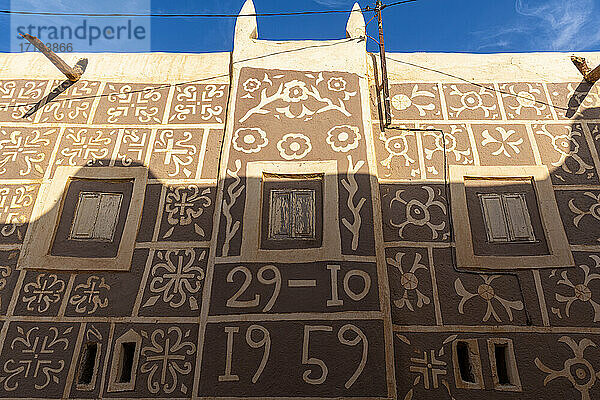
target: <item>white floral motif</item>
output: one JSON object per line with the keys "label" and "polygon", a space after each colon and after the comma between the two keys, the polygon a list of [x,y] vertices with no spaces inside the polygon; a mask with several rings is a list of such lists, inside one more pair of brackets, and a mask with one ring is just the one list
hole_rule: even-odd
{"label": "white floral motif", "polygon": [[460,278],[457,278],[454,283],[456,292],[461,298],[458,308],[459,314],[464,314],[464,306],[470,299],[478,297],[484,300],[487,304],[487,310],[483,318],[484,322],[488,321],[491,315],[498,322],[502,322],[501,319],[495,311],[492,300],[495,300],[503,306],[511,322],[513,319],[512,309],[517,310],[523,310],[524,307],[522,301],[515,301],[507,300],[499,296],[495,291],[492,285],[492,281],[499,277],[498,275],[479,275],[483,281],[477,288],[477,293],[472,293],[466,290]]}
{"label": "white floral motif", "polygon": [[[433,240],[437,239],[440,232],[443,232],[446,226],[446,222],[442,221],[438,224],[434,224],[431,219],[431,215],[430,208],[437,208],[445,214],[446,210],[445,204],[439,200],[435,200],[435,194],[433,188],[424,185],[423,188],[427,193],[428,197],[425,203],[424,203],[414,197],[408,201],[401,196],[406,190],[397,190],[394,197],[390,202],[390,209],[397,202],[404,205],[406,217],[404,221],[400,223],[396,223],[393,219],[389,220],[391,225],[399,229],[398,235],[402,237],[404,228],[411,225],[423,227],[427,227],[431,232]],[[444,238],[447,237],[447,233],[444,233]]]}
{"label": "white floral motif", "polygon": [[[536,101],[535,95],[544,96],[541,90],[526,82],[527,90],[516,91],[514,83],[509,85],[505,84],[500,87],[503,89],[507,87],[510,94],[503,94],[503,97],[508,97],[510,96],[517,101],[517,106],[507,105],[508,108],[512,110],[516,115],[520,116],[524,108],[529,109],[533,109],[537,115],[542,115],[542,111],[546,109],[547,105],[542,102]],[[509,115],[510,117],[514,117],[514,115]]]}
{"label": "white floral motif", "polygon": [[309,138],[301,133],[289,133],[284,135],[281,140],[277,144],[277,148],[279,151],[282,158],[289,160],[302,159],[312,150],[312,146]]}
{"label": "white floral motif", "polygon": [[425,304],[430,304],[430,299],[418,289],[419,280],[415,272],[421,269],[428,270],[428,267],[421,263],[421,254],[417,252],[415,253],[410,270],[406,271],[402,268],[402,259],[406,254],[402,252],[397,252],[394,258],[388,257],[386,260],[388,264],[392,265],[398,269],[401,275],[400,280],[400,284],[403,290],[402,297],[393,301],[393,304],[397,307],[401,309],[405,307],[411,311],[414,311],[412,300],[409,298],[409,294],[415,293],[417,298],[415,305],[420,308]]}
{"label": "white floral motif", "polygon": [[167,221],[172,227],[167,230],[161,237],[166,238],[171,236],[174,230],[177,225],[186,226],[194,222],[194,231],[201,236],[205,236],[205,232],[194,220],[203,214],[205,208],[211,206],[212,200],[209,196],[212,189],[206,188],[201,192],[199,187],[195,185],[190,185],[186,186],[180,186],[173,188],[169,188],[165,200],[165,211],[167,214]]}
{"label": "white floral motif", "polygon": [[386,138],[383,132],[381,132],[379,138],[380,140],[384,142],[384,147],[388,153],[388,157],[380,162],[383,166],[389,169],[391,166],[391,162],[394,157],[399,157],[404,160],[404,165],[407,167],[416,162],[408,154],[409,146],[407,140],[407,135],[412,135],[412,133],[408,132],[406,134],[391,136],[393,137]]}
{"label": "white floral motif", "polygon": [[162,297],[163,302],[174,308],[179,308],[187,302],[191,310],[195,310],[199,309],[197,299],[193,296],[201,290],[205,275],[204,270],[196,264],[205,258],[205,250],[197,258],[195,249],[187,249],[185,250],[158,250],[155,255],[161,262],[152,266],[151,271],[152,279],[149,286],[151,294],[158,293],[148,298],[142,307],[146,307],[153,306]]}
{"label": "white floral motif", "polygon": [[187,394],[189,388],[183,383],[179,382],[179,375],[188,375],[192,370],[192,362],[187,358],[196,352],[196,347],[194,342],[183,340],[190,337],[190,330],[183,332],[181,328],[177,326],[170,326],[168,330],[158,329],[154,330],[150,336],[145,331],[141,331],[141,335],[150,340],[150,345],[146,346],[142,348],[141,355],[144,359],[140,369],[141,373],[148,373],[147,383],[147,387],[150,392],[154,394],[159,393],[161,390],[168,395],[178,389],[184,394]]}
{"label": "white floral motif", "polygon": [[477,91],[471,91],[461,92],[456,85],[449,85],[452,88],[451,95],[456,95],[460,96],[461,107],[456,107],[450,106],[451,109],[456,112],[455,117],[459,117],[461,113],[467,110],[475,110],[482,109],[486,118],[491,115],[491,111],[496,110],[496,104],[489,106],[484,105],[483,96],[489,96],[493,99],[495,96],[489,89],[482,87]]}
{"label": "white floral motif", "polygon": [[268,144],[267,136],[265,131],[259,128],[240,128],[235,131],[233,138],[233,146],[235,150],[249,154],[253,153],[257,153]]}
{"label": "white floral motif", "polygon": [[358,147],[361,136],[358,127],[347,125],[340,125],[332,128],[328,131],[326,141],[335,152],[347,152]]}
{"label": "white floral motif", "polygon": [[568,380],[574,388],[581,393],[581,400],[591,400],[589,391],[600,377],[600,372],[596,372],[590,362],[585,359],[584,352],[589,347],[597,347],[594,342],[587,338],[581,339],[578,344],[571,338],[567,336],[561,336],[558,341],[567,345],[573,353],[573,357],[565,361],[563,365],[563,369],[558,371],[548,367],[536,356],[535,363],[538,369],[547,374],[544,380],[544,387],[549,382],[558,378],[564,378]]}
{"label": "white floral motif", "polygon": [[[557,167],[561,167],[566,173],[583,174],[588,170],[593,170],[593,167],[583,160],[578,153],[580,146],[575,137],[583,138],[580,131],[572,126],[565,126],[565,128],[569,130],[569,133],[560,135],[554,135],[549,132],[547,126],[543,126],[535,132],[536,133],[550,138],[552,146],[558,155],[558,160],[551,162],[551,165]],[[569,158],[576,162],[578,166],[577,170],[573,171],[566,161]]]}
{"label": "white floral motif", "polygon": [[413,104],[417,109],[421,117],[426,116],[426,111],[433,111],[435,108],[435,104],[426,99],[427,103],[425,104],[419,104],[414,100],[418,97],[422,97],[435,98],[435,94],[425,90],[419,90],[418,85],[414,84],[410,97],[404,94],[398,94],[392,97],[391,102],[392,106],[399,111],[403,111],[407,109]]}
{"label": "white floral motif", "polygon": [[50,327],[45,335],[39,327],[32,327],[25,332],[21,326],[17,325],[18,336],[11,341],[10,348],[14,350],[21,350],[17,359],[8,359],[3,366],[3,371],[9,375],[0,377],[4,390],[11,391],[18,389],[21,380],[25,380],[24,384],[27,388],[33,386],[36,390],[41,390],[52,384],[59,384],[58,374],[62,372],[65,366],[65,360],[60,357],[56,358],[55,353],[64,354],[69,346],[69,340],[65,336],[71,333],[72,327],[67,328],[61,333],[57,327]]}
{"label": "white floral motif", "polygon": [[23,290],[24,294],[21,300],[27,304],[26,308],[30,311],[36,311],[40,313],[43,313],[48,310],[51,305],[60,301],[63,292],[65,288],[65,282],[58,278],[57,274],[48,274],[42,273],[37,275],[35,282],[30,282],[23,286]]}
{"label": "white floral motif", "polygon": [[68,128],[65,138],[71,141],[68,147],[63,148],[59,154],[65,158],[58,158],[56,163],[60,165],[69,165],[74,166],[80,164],[80,160],[85,161],[85,164],[89,166],[93,164],[103,165],[108,164],[108,159],[110,156],[109,146],[111,142],[111,133],[107,134],[100,130],[76,129]]}
{"label": "white floral motif", "polygon": [[152,151],[155,154],[164,153],[164,159],[163,164],[166,165],[174,164],[175,168],[174,172],[169,172],[167,176],[172,177],[178,176],[181,170],[185,176],[189,178],[193,172],[187,168],[193,163],[194,157],[198,151],[194,143],[194,138],[191,132],[187,130],[183,132],[183,137],[175,141],[175,131],[170,129],[160,131]]}
{"label": "white floral motif", "polygon": [[44,173],[41,163],[46,160],[46,155],[43,150],[48,147],[51,142],[48,136],[56,132],[54,129],[43,133],[36,129],[29,132],[20,131],[16,129],[11,131],[2,129],[0,132],[0,175],[6,173],[8,166],[15,165],[20,165],[19,160],[23,164],[19,171],[19,176],[25,176],[30,174],[34,170],[40,174]]}
{"label": "white floral motif", "polygon": [[347,83],[346,82],[342,77],[333,77],[328,80],[327,85],[329,90],[338,92],[340,91],[344,91],[346,88]]}
{"label": "white floral motif", "polygon": [[[588,303],[592,306],[594,313],[594,322],[600,321],[600,305],[592,299],[592,291],[589,286],[591,281],[600,279],[600,274],[596,273],[590,273],[590,267],[586,265],[579,265],[579,267],[584,273],[583,282],[576,284],[568,277],[568,271],[562,271],[561,275],[562,279],[557,282],[557,286],[562,285],[568,287],[572,290],[572,295],[566,296],[556,292],[555,297],[557,301],[564,304],[565,316],[570,317],[570,309],[573,303],[576,302]],[[590,258],[594,260],[596,269],[600,268],[600,258],[596,255],[590,255]],[[558,312],[559,318],[560,316],[560,312]],[[553,309],[555,313],[557,312]]]}
{"label": "white floral motif", "polygon": [[[269,83],[260,91],[260,100],[258,104],[246,112],[246,113],[238,122],[242,123],[255,114],[269,114],[271,110],[264,108],[277,101],[282,101],[288,104],[282,107],[274,107],[278,114],[275,118],[279,118],[283,115],[288,118],[303,118],[307,120],[311,119],[313,115],[335,110],[348,117],[352,115],[346,108],[344,102],[356,95],[357,91],[351,92],[347,91],[345,85],[337,77],[329,81],[330,85],[333,89],[329,89],[335,93],[343,93],[344,97],[335,101],[328,97],[322,95],[317,87],[319,83],[324,81],[323,73],[319,73],[317,78],[311,74],[305,74],[306,78],[314,79],[314,83],[308,83],[302,80],[294,79],[280,84],[275,93],[268,95],[266,86],[274,87],[272,81],[266,73],[262,82]],[[304,103],[310,99],[326,104],[312,110]],[[272,78],[281,78],[285,75],[277,75]],[[244,97],[251,96],[248,92]]]}
{"label": "white floral motif", "polygon": [[243,87],[245,91],[249,92],[253,92],[259,89],[261,84],[261,83],[258,79],[254,78],[249,78],[243,83]]}
{"label": "white floral motif", "polygon": [[73,289],[74,294],[69,301],[70,305],[75,305],[75,311],[78,313],[83,313],[92,314],[99,308],[103,308],[107,307],[109,303],[107,295],[110,288],[103,277],[93,276],[88,277],[87,282],[78,285]]}
{"label": "white floral motif", "polygon": [[361,219],[360,212],[366,200],[366,197],[359,197],[358,202],[355,206],[354,201],[354,197],[358,191],[358,185],[356,181],[355,176],[358,171],[364,165],[364,161],[360,160],[353,164],[352,157],[351,155],[347,155],[348,163],[348,170],[346,174],[346,179],[342,179],[341,183],[348,193],[347,205],[353,216],[353,221],[351,224],[348,218],[342,218],[342,223],[352,234],[352,250],[356,250],[358,247],[359,238],[361,223]]}
{"label": "white floral motif", "polygon": [[16,233],[19,240],[23,240],[23,229],[19,229],[29,222],[29,212],[27,210],[33,203],[36,190],[35,186],[28,185],[16,187],[13,191],[8,187],[0,188],[0,218],[2,218],[2,227],[0,231],[1,236],[8,237]]}
{"label": "white floral motif", "polygon": [[520,150],[519,146],[523,143],[523,138],[510,139],[512,138],[510,137],[516,133],[516,131],[512,129],[507,130],[502,127],[496,127],[495,129],[500,135],[500,137],[494,137],[487,129],[482,132],[482,135],[484,139],[481,143],[484,146],[491,144],[497,145],[497,149],[490,154],[495,155],[503,154],[507,157],[512,157],[508,150],[509,147],[515,154],[519,154]]}
{"label": "white floral motif", "polygon": [[588,197],[594,200],[595,202],[591,204],[587,210],[582,210],[575,206],[574,199],[570,199],[568,205],[571,211],[576,214],[573,220],[573,224],[578,228],[581,220],[586,216],[590,216],[599,221],[600,221],[600,194],[596,195],[591,192],[585,192],[584,196]]}
{"label": "white floral motif", "polygon": [[464,150],[460,150],[455,136],[462,133],[461,129],[456,125],[451,125],[451,132],[449,133],[444,132],[443,135],[438,132],[425,132],[425,136],[428,136],[434,138],[434,149],[424,148],[427,160],[431,160],[433,156],[436,152],[450,154],[454,155],[456,163],[469,164],[472,160],[468,157],[471,155],[471,151],[468,147]]}
{"label": "white floral motif", "polygon": [[226,219],[225,239],[222,248],[222,255],[227,257],[230,246],[230,242],[239,230],[240,224],[239,220],[235,221],[230,211],[245,188],[245,185],[241,183],[241,179],[238,175],[241,169],[241,160],[235,160],[236,169],[234,170],[227,169],[227,175],[233,178],[235,180],[227,187],[227,194],[229,198],[228,202],[224,195],[223,202],[223,213]]}
{"label": "white floral motif", "polygon": [[109,103],[116,103],[116,107],[111,107],[106,110],[109,116],[107,120],[110,123],[117,123],[121,117],[131,116],[137,118],[139,122],[144,123],[152,122],[157,123],[162,123],[159,113],[159,107],[155,105],[162,99],[162,94],[153,87],[145,87],[140,90],[134,90],[131,85],[123,85],[119,90],[112,84],[107,84],[108,89],[113,91],[107,96]]}

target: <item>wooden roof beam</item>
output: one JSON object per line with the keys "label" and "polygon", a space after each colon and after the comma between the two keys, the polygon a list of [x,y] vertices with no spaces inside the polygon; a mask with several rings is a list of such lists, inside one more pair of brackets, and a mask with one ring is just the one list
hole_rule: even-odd
{"label": "wooden roof beam", "polygon": [[72,68],[56,54],[42,43],[37,37],[27,34],[21,34],[21,36],[27,40],[48,58],[67,78],[70,82],[75,82],[79,80],[84,71],[81,65],[79,62]]}
{"label": "wooden roof beam", "polygon": [[600,79],[600,65],[593,69],[593,70],[588,66],[586,61],[584,57],[570,56],[573,63],[581,73],[586,81],[592,84]]}

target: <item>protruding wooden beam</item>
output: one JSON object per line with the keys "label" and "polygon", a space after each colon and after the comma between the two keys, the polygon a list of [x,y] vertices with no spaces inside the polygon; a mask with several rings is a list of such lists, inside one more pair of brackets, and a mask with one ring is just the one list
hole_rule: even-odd
{"label": "protruding wooden beam", "polygon": [[588,66],[586,61],[584,57],[570,56],[573,63],[581,73],[586,81],[593,84],[600,79],[600,65],[593,69],[593,70]]}
{"label": "protruding wooden beam", "polygon": [[73,82],[78,81],[83,73],[83,69],[78,65],[72,68],[56,54],[42,43],[37,37],[27,34],[21,34],[21,36],[27,40],[45,55],[67,78],[69,80]]}

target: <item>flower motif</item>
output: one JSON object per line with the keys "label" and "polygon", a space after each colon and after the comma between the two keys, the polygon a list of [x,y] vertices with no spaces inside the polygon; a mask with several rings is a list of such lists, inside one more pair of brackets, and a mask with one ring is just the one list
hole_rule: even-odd
{"label": "flower motif", "polygon": [[240,128],[234,132],[233,145],[234,149],[248,154],[253,153],[257,153],[268,144],[268,138],[267,140],[266,132],[259,128]]}
{"label": "flower motif", "polygon": [[[430,208],[438,208],[444,215],[446,212],[446,206],[441,200],[435,200],[435,194],[433,189],[427,185],[422,188],[427,192],[428,198],[424,203],[417,199],[413,198],[407,201],[401,196],[406,190],[397,190],[394,197],[390,202],[390,208],[397,202],[404,205],[405,218],[403,222],[399,223],[395,223],[393,219],[389,221],[391,225],[399,229],[399,236],[402,237],[404,228],[411,225],[422,227],[427,227],[431,232],[433,240],[437,239],[439,235],[446,227],[445,221],[442,221],[438,224],[433,224],[431,216]],[[448,234],[444,233],[444,239]]]}
{"label": "flower motif", "polygon": [[346,88],[346,81],[341,77],[333,77],[329,79],[327,83],[328,87],[329,90],[338,92],[340,91],[344,91]]}
{"label": "flower motif", "polygon": [[243,83],[243,87],[245,91],[249,92],[253,92],[259,89],[261,82],[257,79],[253,78],[249,78]]}
{"label": "flower motif", "polygon": [[[184,250],[169,250],[156,252],[157,258],[163,261],[154,265],[151,269],[152,279],[150,283],[150,292],[157,294],[152,296],[146,301],[142,307],[147,307],[152,306],[162,297],[163,302],[174,308],[179,308],[188,301],[191,310],[196,310],[199,308],[197,300],[193,295],[197,293],[201,290],[205,274],[203,269],[197,265],[196,252],[192,249]],[[204,250],[197,259],[202,260],[205,256]]]}
{"label": "flower motif", "polygon": [[185,226],[192,224],[194,221],[194,231],[201,236],[206,235],[202,227],[194,220],[203,214],[205,208],[211,206],[213,200],[209,197],[211,190],[209,187],[202,190],[196,185],[189,185],[187,186],[181,186],[173,188],[169,188],[168,192],[165,198],[165,211],[167,214],[167,222],[172,226],[163,234],[163,238],[171,237],[176,225]]}
{"label": "flower motif", "polygon": [[466,290],[460,278],[456,279],[454,284],[456,292],[461,298],[458,308],[459,314],[464,314],[464,306],[466,302],[473,298],[479,297],[487,303],[487,311],[483,318],[483,322],[487,322],[492,315],[497,322],[502,322],[501,319],[495,311],[492,300],[495,300],[501,304],[505,309],[510,321],[514,320],[513,319],[512,309],[517,310],[523,310],[524,307],[522,301],[515,301],[507,300],[499,296],[495,291],[492,285],[492,281],[499,277],[498,275],[479,275],[483,281],[477,288],[477,293],[472,293]]}
{"label": "flower motif", "polygon": [[389,169],[391,165],[391,162],[394,157],[399,157],[404,159],[404,165],[408,167],[408,166],[416,161],[408,155],[409,147],[406,137],[406,135],[398,135],[386,138],[382,131],[380,135],[379,139],[383,141],[385,149],[388,153],[388,157],[380,162],[383,166]]}
{"label": "flower motif", "polygon": [[312,149],[312,146],[309,138],[301,133],[287,133],[277,144],[277,149],[279,150],[281,157],[287,160],[301,159],[307,155]]}
{"label": "flower motif", "polygon": [[109,303],[107,296],[110,286],[105,283],[105,279],[97,276],[90,276],[85,284],[79,284],[74,289],[74,294],[69,301],[70,305],[75,305],[75,311],[78,313],[83,313],[92,314],[99,308],[97,307],[103,308],[107,307]]}
{"label": "flower motif", "polygon": [[290,102],[295,103],[309,99],[308,98],[308,94],[309,92],[305,82],[297,80],[293,80],[285,83],[284,85],[281,97],[283,101],[290,103]]}
{"label": "flower motif", "polygon": [[[566,134],[554,135],[548,130],[548,126],[543,126],[536,131],[537,134],[547,136],[551,141],[552,148],[556,151],[558,158],[556,161],[551,161],[552,166],[559,167],[568,173],[583,174],[588,170],[592,170],[594,168],[583,160],[579,153],[580,145],[576,139],[576,137],[582,138],[581,126],[577,124],[578,125],[564,127],[570,131]],[[576,170],[570,166],[572,162],[576,163]]]}
{"label": "flower motif", "polygon": [[420,262],[422,257],[420,253],[415,253],[411,269],[405,272],[402,267],[402,259],[406,254],[401,252],[397,252],[394,258],[387,258],[387,263],[396,267],[401,273],[400,283],[402,287],[403,291],[402,297],[393,301],[393,304],[400,309],[406,306],[410,311],[414,311],[412,300],[415,293],[417,298],[416,305],[419,309],[425,304],[430,304],[430,300],[428,296],[424,295],[418,288],[419,281],[415,271],[422,269],[428,270],[427,266],[424,265]]}
{"label": "flower motif", "polygon": [[342,125],[340,126],[336,126],[328,131],[326,141],[335,152],[347,152],[357,148],[361,137],[358,127],[346,125]]}
{"label": "flower motif", "polygon": [[184,332],[179,326],[172,326],[167,329],[158,329],[153,331],[151,335],[144,331],[141,332],[143,336],[150,340],[148,346],[143,347],[140,355],[143,362],[140,367],[140,372],[144,374],[148,373],[147,383],[147,387],[150,392],[154,394],[159,393],[162,389],[167,395],[179,389],[183,394],[187,394],[189,387],[179,380],[185,375],[189,375],[193,369],[193,364],[189,358],[196,352],[196,345],[191,341],[184,339],[190,339],[191,334],[190,329]]}
{"label": "flower motif", "polygon": [[[578,268],[582,270],[584,274],[583,280],[578,283],[570,279],[568,275],[568,271],[562,271],[561,275],[562,279],[558,280],[557,285],[558,286],[562,285],[568,287],[571,293],[567,296],[559,293],[554,294],[557,301],[565,304],[565,314],[568,318],[570,315],[570,309],[573,303],[576,302],[589,303],[594,312],[594,322],[600,321],[600,305],[592,297],[592,291],[590,288],[590,282],[600,279],[600,274],[596,273],[590,273],[590,267],[587,265],[579,265]],[[600,258],[596,255],[590,255],[590,258],[594,260],[596,269],[600,267]]]}
{"label": "flower motif", "polygon": [[46,274],[42,273],[37,276],[35,282],[30,282],[24,285],[24,292],[25,294],[22,299],[23,302],[27,303],[26,309],[32,312],[35,308],[39,313],[43,313],[48,310],[51,304],[59,302],[62,294],[65,288],[65,282],[58,278],[57,274]]}
{"label": "flower motif", "polygon": [[491,144],[498,147],[498,148],[490,154],[495,155],[503,154],[507,157],[512,157],[508,150],[511,149],[515,154],[519,154],[520,150],[519,146],[523,143],[523,138],[510,138],[517,132],[512,129],[507,130],[502,127],[496,127],[495,130],[501,135],[491,134],[486,128],[482,133],[484,140],[480,143],[484,146]]}
{"label": "flower motif", "polygon": [[391,100],[391,103],[394,108],[401,111],[407,109],[411,106],[412,102],[410,98],[404,94],[398,94],[394,96],[393,96]]}
{"label": "flower motif", "polygon": [[587,210],[582,210],[577,207],[574,202],[575,199],[570,199],[568,205],[571,211],[576,215],[573,220],[573,223],[578,229],[581,219],[588,215],[600,221],[600,194],[596,195],[591,192],[585,192],[583,195],[590,198],[595,201],[589,207]]}
{"label": "flower motif", "polygon": [[596,347],[595,343],[589,339],[585,338],[580,340],[578,344],[568,336],[562,336],[558,341],[567,345],[573,353],[573,357],[565,361],[562,370],[556,371],[546,366],[540,359],[536,357],[535,364],[541,371],[547,374],[544,380],[544,387],[549,382],[560,377],[565,378],[570,382],[573,387],[581,393],[581,400],[590,400],[590,396],[589,391],[600,377],[600,372],[596,372],[593,366],[584,356],[585,350],[589,347]]}

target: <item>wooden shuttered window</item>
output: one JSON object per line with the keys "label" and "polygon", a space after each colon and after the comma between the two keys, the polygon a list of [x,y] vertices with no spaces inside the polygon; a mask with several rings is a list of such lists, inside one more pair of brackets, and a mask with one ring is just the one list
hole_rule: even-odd
{"label": "wooden shuttered window", "polygon": [[479,195],[481,205],[483,213],[488,242],[535,242],[535,238],[527,205],[524,193],[486,193]]}
{"label": "wooden shuttered window", "polygon": [[70,239],[80,240],[111,241],[113,240],[123,196],[122,194],[118,193],[81,192],[79,197],[71,230]]}
{"label": "wooden shuttered window", "polygon": [[286,239],[315,239],[315,192],[312,190],[271,190],[270,195],[269,230],[268,238],[277,240]]}

